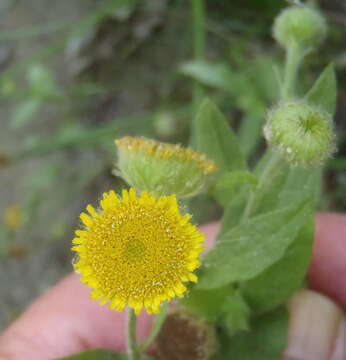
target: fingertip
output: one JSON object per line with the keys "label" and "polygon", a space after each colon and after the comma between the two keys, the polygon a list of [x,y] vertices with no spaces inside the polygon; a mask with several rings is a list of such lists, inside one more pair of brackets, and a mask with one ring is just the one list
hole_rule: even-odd
{"label": "fingertip", "polygon": [[346,263],[346,215],[328,213],[328,214],[321,213],[317,215],[315,240],[313,252],[313,257],[308,276],[309,282],[312,289],[327,295],[336,301],[346,309],[346,289],[345,285]]}
{"label": "fingertip", "polygon": [[[0,338],[0,358],[13,359],[25,358],[30,359],[52,359],[94,348],[104,348],[124,352],[125,348],[125,314],[114,311],[105,306],[101,306],[89,297],[90,290],[80,282],[77,275],[71,274],[61,281],[29,307],[24,313]],[[149,316],[142,314],[139,319],[139,337],[144,338],[149,331],[151,322]]]}

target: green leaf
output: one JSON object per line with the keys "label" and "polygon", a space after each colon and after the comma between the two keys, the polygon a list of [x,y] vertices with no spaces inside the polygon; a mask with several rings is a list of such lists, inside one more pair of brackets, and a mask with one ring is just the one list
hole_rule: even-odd
{"label": "green leaf", "polygon": [[[61,358],[61,360],[65,359],[66,360],[123,360],[128,359],[127,355],[123,354],[119,354],[109,350],[99,349],[95,349],[97,350],[91,350],[67,357]],[[146,359],[149,360],[149,358]]]}
{"label": "green leaf", "polygon": [[216,105],[210,100],[206,99],[201,105],[197,114],[194,138],[197,151],[205,154],[215,161],[221,171],[246,170],[246,164],[245,159],[240,149],[236,136],[229,126],[225,118]]}
{"label": "green leaf", "polygon": [[225,340],[221,350],[223,355],[222,359],[243,360],[276,360],[281,359],[283,349],[285,348],[287,341],[288,315],[286,309],[280,308],[273,312],[257,318],[251,323],[251,331],[247,332],[242,332],[232,337]]}
{"label": "green leaf", "polygon": [[222,321],[225,326],[229,336],[235,335],[238,331],[249,330],[250,328],[249,322],[250,314],[250,309],[244,299],[239,292],[234,292],[233,296],[229,296],[223,304],[222,308],[223,312],[224,310],[223,321]]}
{"label": "green leaf", "polygon": [[332,64],[329,64],[320,75],[316,81],[313,86],[306,95],[305,98],[308,102],[312,104],[322,108],[330,114],[334,115],[336,107],[337,95],[337,85],[334,67]]}
{"label": "green leaf", "polygon": [[191,290],[188,296],[180,300],[180,303],[196,315],[211,323],[215,323],[219,322],[223,324],[230,336],[241,330],[247,330],[249,327],[249,323],[250,309],[239,292],[229,286],[226,286],[221,288],[210,290],[199,290],[195,288]]}
{"label": "green leaf", "polygon": [[318,168],[310,169],[298,167],[292,167],[288,171],[284,185],[280,193],[277,198],[277,207],[282,207],[299,200],[300,199],[305,196],[310,196],[313,200],[314,205],[316,204],[319,198],[321,191],[321,178],[322,169]]}
{"label": "green leaf", "polygon": [[228,172],[223,174],[218,177],[214,185],[211,190],[211,193],[221,205],[226,206],[228,205],[242,187],[244,185],[256,186],[258,182],[256,177],[252,173],[244,171],[234,171],[232,172]]}
{"label": "green leaf", "polygon": [[11,122],[11,126],[14,130],[15,129],[19,128],[27,124],[32,120],[39,109],[42,103],[43,102],[39,99],[33,98],[29,98],[29,99],[17,105],[14,115],[14,116]]}
{"label": "green leaf", "polygon": [[255,278],[245,283],[241,286],[242,293],[253,310],[259,313],[265,312],[273,309],[290,297],[296,289],[300,288],[303,284],[310,261],[312,253],[312,249],[314,226],[313,215],[311,214],[310,219],[308,219],[293,242],[287,250],[283,258]]}
{"label": "green leaf", "polygon": [[52,72],[47,68],[40,64],[34,64],[28,69],[27,76],[29,85],[31,89],[31,93],[39,98],[43,98],[45,99],[59,96],[60,93],[55,83]]}
{"label": "green leaf", "polygon": [[[94,349],[96,350],[91,350],[70,356],[62,358],[59,359],[62,360],[125,360],[129,358],[126,354],[122,354],[114,352],[110,350],[102,349]],[[141,360],[155,360],[154,358],[145,356],[141,358],[143,359]]]}
{"label": "green leaf", "polygon": [[231,71],[229,66],[225,64],[214,64],[208,63],[204,61],[191,61],[183,64],[180,68],[181,73],[190,77],[204,84],[205,85],[215,87],[223,90],[230,91],[232,84],[232,79],[234,75]]}
{"label": "green leaf", "polygon": [[221,315],[224,311],[223,304],[226,298],[230,296],[234,291],[231,287],[228,286],[217,289],[209,290],[199,290],[194,288],[189,292],[187,296],[181,299],[180,302],[182,304],[192,312],[208,321],[212,322],[216,322]]}
{"label": "green leaf", "polygon": [[311,211],[311,205],[309,200],[304,200],[285,208],[250,218],[243,223],[235,227],[221,236],[218,241],[217,245],[206,255],[204,262],[205,266],[201,272],[200,281],[196,286],[200,289],[211,289],[223,286],[232,282],[248,280],[258,275],[281,258],[284,254],[287,248],[293,241],[296,237],[302,225]]}
{"label": "green leaf", "polygon": [[[266,176],[266,180],[261,186],[260,200],[258,205],[254,211],[253,210],[253,215],[267,212],[272,211],[278,208],[277,204],[279,195],[284,188],[290,170],[289,166],[283,158],[280,163],[271,170],[270,176]],[[260,179],[274,156],[276,156],[273,149],[268,149],[257,165],[255,172],[255,176]]]}
{"label": "green leaf", "polygon": [[[316,204],[319,197],[321,189],[321,169],[317,168],[313,169],[298,167],[291,167],[283,160],[270,174],[270,176],[262,187],[260,197],[261,197],[259,205],[254,212],[254,214],[258,214],[287,206],[307,196],[311,196]],[[262,158],[255,171],[255,176],[259,179],[272,155],[272,151],[268,151],[263,158]]]}

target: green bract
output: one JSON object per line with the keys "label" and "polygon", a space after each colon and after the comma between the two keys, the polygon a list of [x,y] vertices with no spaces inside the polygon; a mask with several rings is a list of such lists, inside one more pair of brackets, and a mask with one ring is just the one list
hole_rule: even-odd
{"label": "green bract", "polygon": [[115,141],[118,148],[118,167],[121,172],[122,177],[132,186],[138,189],[151,192],[159,196],[164,195],[176,194],[177,198],[183,198],[190,197],[199,193],[203,190],[211,174],[215,171],[216,167],[214,163],[203,155],[181,146],[164,143],[149,139],[130,137],[125,137]]}
{"label": "green bract", "polygon": [[274,38],[284,47],[289,47],[294,42],[305,48],[315,47],[321,43],[325,37],[327,32],[327,27],[326,22],[323,16],[321,16],[319,12],[307,6],[303,6],[294,6],[283,10],[275,20],[273,31]]}
{"label": "green bract", "polygon": [[302,101],[293,101],[281,104],[269,112],[268,119],[264,129],[265,136],[269,144],[279,149],[286,158],[294,165],[319,165],[335,151],[333,124],[331,116],[326,112],[317,107],[308,104]]}

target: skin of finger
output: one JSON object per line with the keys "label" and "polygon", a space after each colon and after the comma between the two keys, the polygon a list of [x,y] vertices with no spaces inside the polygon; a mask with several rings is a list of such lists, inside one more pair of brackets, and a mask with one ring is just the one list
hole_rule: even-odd
{"label": "skin of finger", "polygon": [[[124,337],[125,321],[124,313],[113,311],[104,306],[99,306],[98,303],[89,299],[89,289],[80,282],[77,274],[72,274],[64,279],[36,301],[25,312],[0,338],[0,359],[10,360],[15,359],[53,359],[91,348],[100,347],[124,351],[125,347]],[[150,329],[150,318],[144,314],[140,316],[139,336],[143,337]]]}
{"label": "skin of finger", "polygon": [[327,213],[317,215],[316,230],[312,261],[308,275],[309,283],[311,288],[328,296],[335,301],[346,310],[346,288],[345,284],[346,268],[346,215]]}

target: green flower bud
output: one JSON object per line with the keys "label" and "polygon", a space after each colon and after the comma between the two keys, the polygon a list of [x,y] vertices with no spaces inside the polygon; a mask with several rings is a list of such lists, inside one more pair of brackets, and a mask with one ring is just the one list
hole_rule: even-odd
{"label": "green flower bud", "polygon": [[292,43],[296,43],[303,48],[309,48],[318,46],[325,38],[327,31],[327,27],[325,19],[318,11],[308,6],[298,5],[283,10],[277,17],[274,22],[273,33],[274,38],[284,47],[289,47]]}
{"label": "green flower bud", "polygon": [[151,192],[158,196],[174,194],[181,198],[193,196],[202,191],[206,184],[211,174],[215,171],[216,167],[214,163],[203,155],[186,148],[176,145],[164,143],[149,139],[130,137],[125,137],[115,141],[118,148],[118,167],[123,178],[132,186],[138,189]]}
{"label": "green flower bud", "polygon": [[268,119],[264,129],[264,134],[269,144],[279,149],[282,153],[292,164],[299,165],[319,165],[330,156],[335,150],[335,137],[331,115],[317,107],[308,104],[302,101],[294,101],[280,104],[269,112]]}
{"label": "green flower bud", "polygon": [[159,334],[158,335],[155,342],[155,347],[161,360],[173,360],[177,359],[192,360],[207,360],[213,358],[213,357],[218,349],[218,345],[216,335],[215,328],[213,327],[203,320],[188,312],[180,308],[177,308],[168,314]]}

